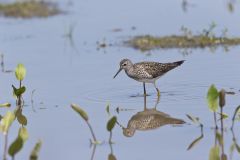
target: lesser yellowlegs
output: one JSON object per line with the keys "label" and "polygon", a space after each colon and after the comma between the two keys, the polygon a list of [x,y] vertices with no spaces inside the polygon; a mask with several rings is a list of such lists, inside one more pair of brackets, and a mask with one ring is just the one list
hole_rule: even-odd
{"label": "lesser yellowlegs", "polygon": [[183,120],[171,117],[167,114],[159,111],[155,109],[147,109],[132,116],[132,117],[128,122],[127,128],[123,128],[123,134],[128,137],[132,137],[134,134],[136,130],[145,131],[155,129],[161,127],[165,125],[171,125],[184,124],[185,122]]}
{"label": "lesser yellowlegs", "polygon": [[142,82],[143,82],[144,94],[145,96],[146,94],[145,82],[146,83],[152,83],[156,89],[158,94],[158,96],[160,96],[160,92],[156,85],[156,80],[157,80],[166,73],[171,70],[180,65],[185,61],[183,60],[170,63],[166,63],[150,62],[141,62],[133,64],[130,59],[122,59],[120,63],[120,67],[118,71],[115,75],[114,78],[124,69],[127,75],[131,78],[137,81]]}
{"label": "lesser yellowlegs", "polygon": [[156,101],[156,103],[154,108],[148,109],[146,105],[146,96],[144,96],[144,111],[139,112],[132,116],[130,120],[129,119],[128,124],[126,128],[121,125],[118,123],[123,130],[123,134],[127,137],[132,137],[134,134],[136,130],[144,131],[156,129],[161,127],[165,125],[171,125],[184,124],[185,122],[184,120],[176,118],[171,117],[167,114],[163,112],[157,110],[157,106],[160,101],[160,96]]}

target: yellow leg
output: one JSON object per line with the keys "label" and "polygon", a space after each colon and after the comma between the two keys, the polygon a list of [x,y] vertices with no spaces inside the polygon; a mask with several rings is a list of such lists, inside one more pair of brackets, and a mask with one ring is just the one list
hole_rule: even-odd
{"label": "yellow leg", "polygon": [[157,96],[160,97],[160,91],[157,87],[155,82],[154,81],[154,86],[157,91]]}

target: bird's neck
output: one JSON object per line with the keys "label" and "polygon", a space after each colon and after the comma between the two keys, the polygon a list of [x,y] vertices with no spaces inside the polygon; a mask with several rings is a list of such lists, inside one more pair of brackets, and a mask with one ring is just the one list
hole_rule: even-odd
{"label": "bird's neck", "polygon": [[133,66],[129,67],[131,68],[125,69],[126,74],[131,77],[133,76],[133,69],[134,71]]}

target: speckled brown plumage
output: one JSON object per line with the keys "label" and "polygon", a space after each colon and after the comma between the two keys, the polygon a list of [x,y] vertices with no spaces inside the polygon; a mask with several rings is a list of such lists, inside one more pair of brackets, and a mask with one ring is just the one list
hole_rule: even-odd
{"label": "speckled brown plumage", "polygon": [[185,122],[183,120],[171,117],[169,115],[162,112],[158,111],[155,109],[148,109],[141,112],[139,112],[133,116],[132,117],[128,122],[127,128],[123,128],[123,134],[128,137],[129,137],[133,136],[136,130],[140,130],[143,131],[155,129],[165,125],[174,124],[184,124]]}
{"label": "speckled brown plumage", "polygon": [[156,85],[156,80],[169,71],[175,68],[180,65],[185,61],[183,60],[170,63],[166,63],[150,62],[141,62],[133,64],[130,59],[122,59],[120,63],[120,67],[118,71],[115,75],[114,78],[122,71],[120,70],[124,70],[129,77],[137,81],[142,82],[143,82],[144,90],[144,95],[146,95],[145,83],[152,83],[156,89],[158,94],[158,96],[160,96],[160,92]]}

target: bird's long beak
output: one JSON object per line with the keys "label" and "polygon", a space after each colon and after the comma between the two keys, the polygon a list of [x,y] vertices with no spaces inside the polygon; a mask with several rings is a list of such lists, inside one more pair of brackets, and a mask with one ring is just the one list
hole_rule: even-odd
{"label": "bird's long beak", "polygon": [[120,68],[117,72],[113,78],[114,78],[121,72],[122,68]]}

